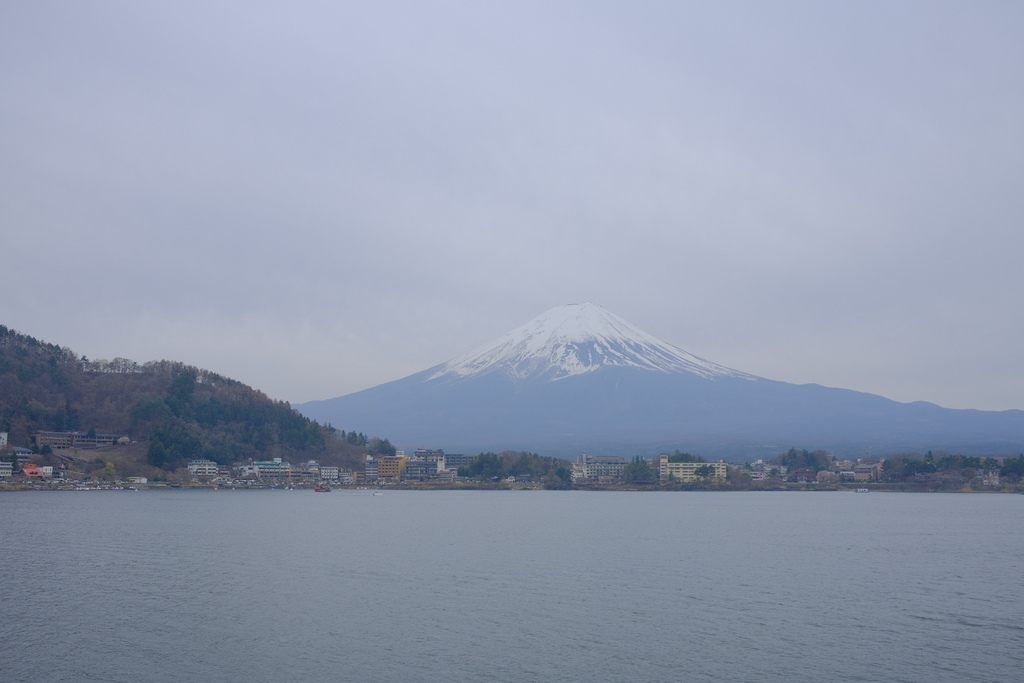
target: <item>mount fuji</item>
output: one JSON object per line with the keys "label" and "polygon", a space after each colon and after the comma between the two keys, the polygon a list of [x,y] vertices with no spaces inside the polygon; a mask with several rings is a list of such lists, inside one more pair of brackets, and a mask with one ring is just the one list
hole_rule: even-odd
{"label": "mount fuji", "polygon": [[655,338],[593,303],[558,306],[499,338],[447,362],[396,381],[340,397],[293,406],[308,417],[341,427],[388,437],[398,448],[442,448],[450,452],[522,450],[563,457],[591,454],[646,455],[677,449],[737,461],[773,454],[789,448],[825,449],[842,456],[861,456],[869,451],[879,454],[918,450],[947,450],[975,454],[1013,454],[1024,448],[1024,410],[995,412],[947,409],[926,402],[900,403],[875,395],[813,384],[799,385],[766,379],[718,365]]}
{"label": "mount fuji", "polygon": [[430,370],[429,380],[479,377],[494,373],[502,374],[514,382],[535,379],[555,381],[613,367],[631,368],[662,373],[688,373],[709,379],[720,377],[740,377],[751,379],[755,377],[717,365],[658,340],[595,304],[586,303],[557,307],[492,342]]}

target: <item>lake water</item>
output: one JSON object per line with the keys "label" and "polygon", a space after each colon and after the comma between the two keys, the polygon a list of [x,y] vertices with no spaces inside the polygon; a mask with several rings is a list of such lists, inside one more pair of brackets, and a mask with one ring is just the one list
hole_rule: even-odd
{"label": "lake water", "polygon": [[1024,681],[1024,495],[992,495],[852,493],[388,492],[187,491],[0,493],[0,681],[733,681]]}

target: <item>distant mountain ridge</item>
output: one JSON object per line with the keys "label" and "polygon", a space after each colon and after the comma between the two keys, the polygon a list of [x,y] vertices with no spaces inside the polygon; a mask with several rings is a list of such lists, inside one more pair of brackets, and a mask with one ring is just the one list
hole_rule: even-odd
{"label": "distant mountain ridge", "polygon": [[224,376],[179,362],[161,361],[138,364],[122,357],[109,361],[88,360],[67,348],[35,339],[0,325],[0,431],[8,432],[10,446],[30,447],[33,434],[40,431],[86,431],[90,429],[129,436],[132,443],[103,456],[116,461],[120,475],[161,477],[193,459],[206,458],[225,466],[241,460],[280,458],[300,460],[317,459],[326,464],[360,465],[365,450],[339,441],[332,430],[309,420],[284,402],[272,400],[259,391]]}
{"label": "distant mountain ridge", "polygon": [[926,402],[905,404],[862,392],[770,380],[718,365],[657,339],[592,303],[558,306],[497,339],[442,364],[389,383],[344,396],[295,406],[301,413],[325,423],[358,424],[388,436],[399,448],[435,447],[464,452],[513,449],[570,458],[580,454],[650,455],[675,448],[740,461],[794,447],[829,450],[838,455],[948,449],[971,454],[1015,454],[1024,448],[1024,410],[996,412],[946,409]]}

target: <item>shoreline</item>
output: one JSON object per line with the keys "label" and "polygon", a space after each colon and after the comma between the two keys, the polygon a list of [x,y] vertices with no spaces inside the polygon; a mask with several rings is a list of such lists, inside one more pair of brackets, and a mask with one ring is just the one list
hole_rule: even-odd
{"label": "shoreline", "polygon": [[[957,489],[935,489],[898,483],[859,482],[856,486],[792,484],[767,487],[750,487],[675,485],[634,486],[625,484],[585,485],[554,489],[527,484],[469,482],[462,484],[425,485],[421,483],[389,484],[382,487],[373,487],[362,485],[332,485],[332,491],[550,491],[665,493],[694,492],[726,492],[730,493],[779,492],[908,493],[1014,494],[1024,494],[1024,488],[1008,486],[973,489],[968,487]],[[314,485],[265,484],[261,485],[168,484],[159,482],[146,484],[40,484],[25,482],[0,482],[0,493],[20,491],[53,492],[109,491],[196,490],[221,490],[244,491],[254,490],[305,491],[313,492]]]}

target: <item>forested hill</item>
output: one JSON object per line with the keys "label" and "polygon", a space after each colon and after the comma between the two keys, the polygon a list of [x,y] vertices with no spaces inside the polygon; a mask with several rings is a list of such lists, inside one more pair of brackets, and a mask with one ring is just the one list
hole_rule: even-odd
{"label": "forested hill", "polygon": [[326,464],[355,464],[365,455],[367,439],[362,433],[351,439],[341,439],[332,427],[321,425],[299,414],[286,402],[276,401],[237,381],[183,363],[162,360],[140,364],[124,358],[91,361],[67,348],[43,342],[0,325],[0,431],[8,431],[10,446],[30,446],[31,434],[38,431],[89,431],[121,434],[146,446],[133,448],[139,468],[154,467],[170,472],[192,458],[206,458],[225,465],[245,459],[261,460],[276,457],[294,460],[316,459]]}

